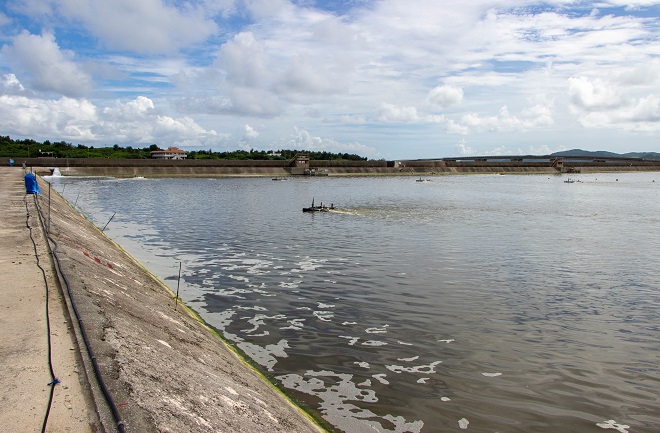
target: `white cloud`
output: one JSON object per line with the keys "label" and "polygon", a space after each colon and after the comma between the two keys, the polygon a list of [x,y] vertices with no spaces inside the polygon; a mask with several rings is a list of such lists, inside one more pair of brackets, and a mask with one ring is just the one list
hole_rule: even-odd
{"label": "white cloud", "polygon": [[[0,128],[10,134],[22,136],[27,135],[31,138],[53,139],[58,138],[81,140],[89,140],[94,138],[93,127],[98,119],[95,107],[87,101],[64,97],[54,100],[49,100],[10,95],[1,95],[0,100]],[[24,133],[29,130],[29,134]]]}
{"label": "white cloud", "polygon": [[354,125],[358,125],[367,123],[367,118],[363,115],[344,114],[344,115],[337,116],[333,118],[327,118],[324,122],[330,123],[345,124]]}
{"label": "white cloud", "polygon": [[14,38],[11,46],[6,45],[2,47],[2,54],[15,69],[26,76],[26,80],[36,90],[46,92],[54,92],[65,96],[76,97],[88,95],[92,89],[92,78],[74,62],[74,54],[69,51],[61,51],[52,34],[33,35],[25,31]]}
{"label": "white cloud", "polygon": [[22,94],[25,90],[23,86],[14,74],[5,74],[0,77],[0,94]]}
{"label": "white cloud", "polygon": [[[581,76],[569,78],[568,94],[570,101],[570,109],[577,117],[578,122],[584,127],[593,128],[606,128],[637,132],[660,132],[660,98],[657,93],[642,93],[652,88],[641,85],[656,81],[643,75],[641,76],[634,74],[622,73],[609,80]],[[636,76],[635,81],[640,85],[632,87],[624,85],[632,78]]]}
{"label": "white cloud", "polygon": [[473,149],[468,146],[467,145],[464,139],[462,139],[456,146],[459,155],[465,156],[474,155],[474,153]]}
{"label": "white cloud", "polygon": [[416,108],[411,106],[403,107],[392,104],[382,103],[379,109],[377,117],[379,121],[395,123],[407,123],[419,121],[419,116]]}
{"label": "white cloud", "polygon": [[285,149],[291,149],[313,151],[325,151],[339,153],[345,153],[356,154],[373,158],[377,158],[379,154],[375,148],[357,143],[347,143],[325,138],[318,136],[314,136],[304,129],[294,128],[294,132],[287,138],[281,140],[278,146]]}
{"label": "white cloud", "polygon": [[176,7],[173,3],[160,0],[115,0],[111,1],[83,0],[51,0],[64,19],[69,19],[69,25],[79,22],[105,46],[112,49],[125,50],[141,53],[170,53],[203,41],[217,32],[216,24],[205,15],[204,11],[190,3],[182,7]]}
{"label": "white cloud", "polygon": [[470,113],[465,115],[458,121],[451,120],[447,122],[447,131],[453,133],[465,134],[487,132],[524,131],[540,127],[550,126],[554,123],[553,115],[549,107],[536,105],[522,111],[517,115],[510,112],[507,106],[501,107],[497,116],[484,116],[477,113]]}
{"label": "white cloud", "polygon": [[440,115],[427,114],[419,113],[416,107],[412,106],[399,106],[394,104],[382,103],[377,114],[377,120],[382,122],[391,123],[440,123],[445,120],[444,116]]}
{"label": "white cloud", "polygon": [[307,54],[303,54],[294,58],[289,68],[283,75],[282,82],[276,86],[278,93],[291,94],[318,95],[338,93],[344,91],[346,87],[346,83],[329,68],[327,63],[321,62]]}
{"label": "white cloud", "polygon": [[241,32],[231,40],[222,45],[218,58],[219,65],[226,71],[227,80],[233,85],[237,85],[249,87],[265,87],[269,80],[269,72],[271,72],[269,65],[269,60],[264,47],[261,43],[257,41],[252,32]]}
{"label": "white cloud", "polygon": [[660,130],[660,96],[656,95],[648,95],[638,100],[631,110],[630,119],[637,122],[652,122],[656,123],[655,130]]}
{"label": "white cloud", "polygon": [[452,119],[448,119],[448,120],[446,124],[446,130],[448,133],[466,135],[470,133],[470,129],[466,126],[458,123]]}
{"label": "white cloud", "polygon": [[[118,143],[126,145],[159,143],[165,145],[196,146],[207,147],[224,143],[228,138],[228,134],[219,134],[214,130],[206,130],[189,117],[174,118],[160,113],[149,98],[141,97],[125,102],[115,101],[114,105],[102,108],[97,107],[89,100],[64,97],[56,99],[46,99],[8,94],[2,94],[0,98],[0,129],[14,136],[28,136],[35,139],[62,139],[80,143],[104,145]],[[10,84],[11,88],[21,88],[21,84],[14,77],[5,75],[1,82]]]}
{"label": "white cloud", "polygon": [[443,107],[447,107],[452,105],[459,104],[463,101],[463,89],[458,87],[450,86],[442,85],[444,86],[438,86],[430,91],[427,98],[430,103]]}
{"label": "white cloud", "polygon": [[253,127],[246,123],[243,127],[243,137],[246,139],[251,139],[256,138],[260,135],[258,131],[256,131]]}
{"label": "white cloud", "polygon": [[[14,29],[45,29],[35,45],[50,48],[49,65],[67,65],[72,73],[50,77],[30,71],[43,69],[21,63],[16,47],[8,44],[2,51],[3,73],[12,74],[26,87],[21,89],[5,79],[0,86],[6,95],[30,97],[46,91],[75,98],[88,98],[99,113],[90,132],[98,139],[102,131],[113,141],[112,124],[126,137],[172,137],[179,133],[188,142],[227,141],[225,134],[212,135],[211,131],[236,131],[233,145],[245,140],[256,146],[292,140],[288,132],[296,125],[303,131],[332,130],[332,140],[316,143],[353,143],[356,138],[392,159],[437,154],[439,142],[453,153],[456,133],[462,135],[477,155],[520,140],[540,146],[572,141],[577,133],[600,138],[584,141],[601,147],[634,145],[657,146],[660,62],[657,58],[659,18],[652,13],[650,0],[604,0],[587,8],[569,0],[553,0],[540,5],[509,0],[442,1],[412,0],[384,0],[376,2],[342,2],[341,11],[331,11],[335,3],[285,0],[198,0],[194,2],[159,0],[102,2],[97,0],[16,0],[1,8]],[[415,138],[415,148],[397,141],[404,135]],[[260,124],[257,138],[242,126]],[[153,107],[140,106],[140,95],[152,102]],[[34,107],[54,100],[35,98]],[[164,115],[170,104],[180,113]],[[131,109],[141,120],[131,124]],[[621,6],[642,11],[623,12]]]}
{"label": "white cloud", "polygon": [[127,102],[116,101],[114,106],[101,109],[94,131],[99,137],[114,136],[121,143],[137,143],[142,144],[161,143],[165,145],[198,146],[206,147],[218,144],[228,136],[219,134],[214,130],[206,130],[189,117],[175,118],[161,114],[155,107],[153,101],[148,98],[142,96]]}
{"label": "white cloud", "polygon": [[267,90],[256,88],[240,87],[236,86],[228,91],[228,95],[231,101],[230,111],[234,114],[259,117],[273,117],[282,113],[283,108],[280,101],[271,93]]}
{"label": "white cloud", "polygon": [[622,97],[617,90],[607,83],[600,79],[593,80],[583,76],[578,77],[570,77],[569,84],[568,95],[573,106],[579,109],[590,111],[600,111],[610,109],[620,105],[624,102]]}

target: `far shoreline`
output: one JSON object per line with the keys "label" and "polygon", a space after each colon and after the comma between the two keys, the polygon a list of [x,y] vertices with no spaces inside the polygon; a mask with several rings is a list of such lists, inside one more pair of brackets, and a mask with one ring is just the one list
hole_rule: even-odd
{"label": "far shoreline", "polygon": [[356,161],[340,160],[313,160],[303,157],[292,160],[270,160],[152,159],[57,158],[47,157],[19,159],[0,158],[0,165],[25,165],[27,169],[40,175],[50,175],[55,168],[63,176],[131,178],[135,177],[156,178],[186,177],[193,178],[234,177],[269,177],[274,178],[362,176],[418,176],[480,174],[512,174],[575,175],[583,173],[660,171],[660,160],[636,158],[608,158],[535,156],[513,157],[494,156],[391,161],[379,160]]}

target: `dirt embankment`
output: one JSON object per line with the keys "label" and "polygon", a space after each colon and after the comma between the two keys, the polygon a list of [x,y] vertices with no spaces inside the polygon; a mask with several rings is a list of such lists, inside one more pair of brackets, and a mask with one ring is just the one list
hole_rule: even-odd
{"label": "dirt embankment", "polygon": [[[171,291],[149,273],[52,190],[48,206],[48,185],[40,179],[42,208],[50,210],[50,236],[56,243],[55,252],[59,260],[107,389],[128,432],[322,432],[306,415],[242,360],[211,330],[180,305],[176,309]],[[108,411],[102,395],[96,390],[94,394],[106,431],[116,431],[116,422]],[[89,378],[94,377],[89,359],[77,333]]]}

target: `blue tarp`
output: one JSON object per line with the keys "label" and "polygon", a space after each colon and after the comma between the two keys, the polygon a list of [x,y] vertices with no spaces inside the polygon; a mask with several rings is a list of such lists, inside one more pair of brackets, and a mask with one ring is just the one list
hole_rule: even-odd
{"label": "blue tarp", "polygon": [[26,190],[26,194],[40,194],[40,191],[38,183],[36,177],[33,173],[29,173],[24,176]]}

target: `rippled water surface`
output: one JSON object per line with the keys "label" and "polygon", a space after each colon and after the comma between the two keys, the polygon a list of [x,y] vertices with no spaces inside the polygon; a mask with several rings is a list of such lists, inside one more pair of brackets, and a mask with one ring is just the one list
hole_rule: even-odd
{"label": "rippled water surface", "polygon": [[[579,175],[581,182],[566,184],[561,176],[474,175],[433,177],[431,182],[417,182],[411,177],[359,178],[300,178],[276,182],[269,179],[109,179],[53,178],[53,186],[100,228],[116,213],[105,231],[176,291],[179,262],[184,263],[180,297],[281,384],[341,432],[438,432],[466,430],[476,432],[660,432],[660,173]],[[312,200],[337,206],[336,212],[308,214],[300,211]]]}

